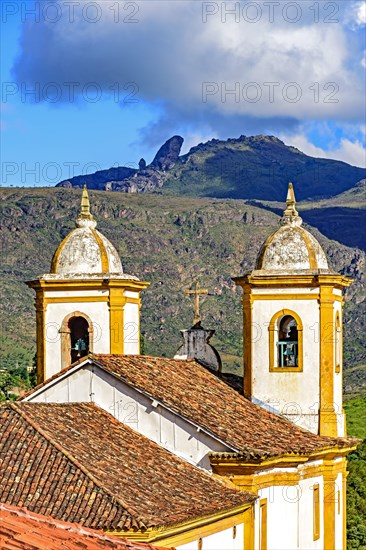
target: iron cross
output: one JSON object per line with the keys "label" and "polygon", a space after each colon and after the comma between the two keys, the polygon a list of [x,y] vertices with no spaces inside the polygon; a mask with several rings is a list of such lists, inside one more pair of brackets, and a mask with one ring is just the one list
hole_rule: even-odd
{"label": "iron cross", "polygon": [[207,295],[209,290],[200,288],[199,287],[197,280],[194,287],[194,289],[191,289],[185,290],[185,294],[190,295],[194,295],[195,300],[194,301],[194,314],[193,325],[194,325],[201,321],[201,317],[199,309],[200,303],[200,296]]}

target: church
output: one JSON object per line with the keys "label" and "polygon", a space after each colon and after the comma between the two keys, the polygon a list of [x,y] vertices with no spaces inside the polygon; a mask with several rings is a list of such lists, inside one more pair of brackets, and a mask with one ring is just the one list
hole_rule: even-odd
{"label": "church", "polygon": [[252,272],[233,278],[242,289],[244,382],[239,391],[223,377],[218,353],[207,343],[213,332],[202,329],[199,317],[185,336],[185,343],[174,358],[140,356],[140,313],[143,309],[143,292],[150,284],[124,272],[116,248],[97,230],[85,186],[75,229],[62,241],[53,257],[50,272],[26,284],[35,291],[36,307],[38,385],[19,401],[0,407],[2,455],[0,502],[10,506],[23,506],[31,513],[48,515],[58,521],[76,522],[131,541],[181,550],[346,550],[346,506],[347,454],[356,448],[359,440],[346,436],[346,421],[342,403],[342,311],[344,291],[353,281],[330,270],[325,253],[313,235],[303,227],[297,210],[293,186],[289,184],[286,206],[278,228],[263,244]]}

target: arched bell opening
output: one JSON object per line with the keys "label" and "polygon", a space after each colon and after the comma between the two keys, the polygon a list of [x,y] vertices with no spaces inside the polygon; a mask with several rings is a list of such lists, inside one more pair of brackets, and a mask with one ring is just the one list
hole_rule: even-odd
{"label": "arched bell opening", "polygon": [[80,359],[93,351],[93,326],[91,320],[86,314],[76,311],[66,317],[62,324],[61,332],[62,336],[61,340],[62,354],[62,368],[64,368]]}
{"label": "arched bell opening", "polygon": [[290,315],[286,315],[279,319],[277,335],[278,335],[277,348],[277,365],[279,368],[290,367],[298,367],[298,332],[297,323],[294,317]]}
{"label": "arched bell opening", "polygon": [[89,353],[89,325],[85,318],[80,316],[70,318],[68,325],[70,330],[71,352],[71,363],[73,363]]}
{"label": "arched bell opening", "polygon": [[272,318],[269,324],[269,366],[271,372],[292,371],[301,372],[303,368],[303,327],[300,317],[293,311],[285,309],[276,313]]}

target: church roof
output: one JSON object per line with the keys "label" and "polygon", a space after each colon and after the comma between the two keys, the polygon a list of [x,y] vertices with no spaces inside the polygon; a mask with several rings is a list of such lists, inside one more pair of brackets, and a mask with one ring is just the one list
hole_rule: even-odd
{"label": "church roof", "polygon": [[[332,447],[347,447],[353,438],[331,438],[317,435],[300,428],[280,415],[273,413],[250,401],[195,361],[136,355],[120,355],[90,354],[88,358],[84,358],[78,363],[92,362],[175,412],[181,416],[201,427],[237,452],[245,454],[250,458],[274,457],[291,453],[300,455],[309,454]],[[68,370],[76,368],[74,363],[27,394],[31,395],[39,389],[66,374]]]}
{"label": "church roof", "polygon": [[350,442],[346,439],[336,439],[316,435],[298,427],[280,415],[270,412],[246,399],[220,379],[193,360],[188,361],[146,356],[116,355],[94,354],[92,358],[94,362],[132,386],[142,391],[203,428],[239,452],[243,452],[253,457],[276,456],[289,453],[302,454],[310,453],[333,446],[347,446]]}
{"label": "church roof", "polygon": [[313,235],[302,227],[302,219],[299,215],[296,209],[296,202],[292,183],[289,184],[286,203],[287,207],[281,219],[281,225],[266,241],[263,245],[258,256],[255,270],[265,274],[272,273],[293,274],[307,272],[326,273],[330,272],[326,256],[319,243]]}
{"label": "church roof", "polygon": [[0,470],[0,502],[17,506],[23,506],[32,512],[51,516],[57,520],[81,523],[85,527],[107,530],[142,530],[155,527],[164,527],[225,511],[236,513],[256,498],[252,495],[229,488],[222,482],[165,450],[125,425],[92,403],[57,404],[53,403],[12,403],[0,406],[0,455],[2,459]]}
{"label": "church roof", "polygon": [[47,548],[47,550],[79,550],[87,548],[89,550],[106,550],[110,549],[121,550],[162,550],[162,548],[145,543],[133,542],[124,538],[109,536],[100,531],[89,529],[78,524],[60,521],[53,518],[29,512],[26,508],[21,508],[0,503],[0,532],[1,548],[5,550],[26,549]]}
{"label": "church roof", "polygon": [[77,228],[71,231],[60,244],[53,257],[51,267],[51,275],[54,277],[71,278],[96,277],[132,278],[134,277],[124,275],[120,258],[118,252],[109,240],[95,228],[97,223],[91,213],[88,193],[85,185],[84,187],[81,202],[81,210],[76,222]]}

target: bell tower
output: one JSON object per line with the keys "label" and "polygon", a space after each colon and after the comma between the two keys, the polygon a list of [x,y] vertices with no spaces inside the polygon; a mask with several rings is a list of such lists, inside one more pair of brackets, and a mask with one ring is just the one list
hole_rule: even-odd
{"label": "bell tower", "polygon": [[353,281],[330,270],[325,253],[314,236],[302,227],[302,220],[297,211],[293,185],[289,183],[286,207],[280,222],[280,226],[264,243],[258,256],[255,268],[251,273],[233,279],[243,290],[244,372],[244,393],[251,400],[273,411],[283,415],[300,426],[318,434],[335,437],[345,435],[345,420],[342,397],[342,321],[343,291]]}
{"label": "bell tower", "polygon": [[114,246],[96,228],[97,223],[91,213],[88,192],[84,185],[81,202],[81,209],[76,221],[76,228],[67,235],[53,256],[50,273],[42,275],[26,284],[36,291],[37,368],[37,377],[39,383],[91,352],[110,354],[139,354],[140,326],[140,292],[150,284],[139,280],[134,276],[125,274],[118,254]]}

